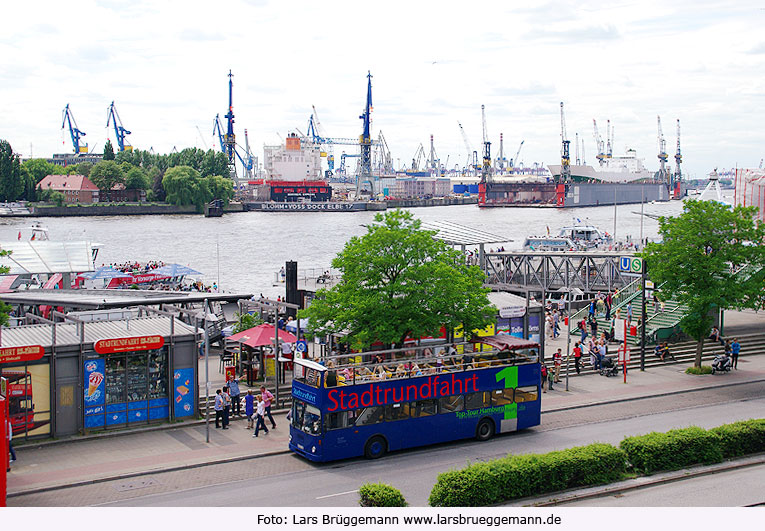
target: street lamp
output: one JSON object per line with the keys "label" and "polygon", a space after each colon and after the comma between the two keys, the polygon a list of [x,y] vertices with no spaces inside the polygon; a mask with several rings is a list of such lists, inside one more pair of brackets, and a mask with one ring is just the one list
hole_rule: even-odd
{"label": "street lamp", "polygon": [[568,305],[567,314],[567,341],[566,364],[566,375],[565,390],[569,392],[569,382],[570,360],[570,344],[571,322],[571,289],[567,293],[567,307]]}

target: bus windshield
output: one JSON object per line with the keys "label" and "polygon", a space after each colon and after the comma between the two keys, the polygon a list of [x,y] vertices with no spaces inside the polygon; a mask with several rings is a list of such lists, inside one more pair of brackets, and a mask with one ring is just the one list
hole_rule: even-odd
{"label": "bus windshield", "polygon": [[321,433],[321,422],[320,424],[321,415],[319,409],[301,400],[293,400],[292,420],[291,422],[293,427],[308,434],[317,435]]}

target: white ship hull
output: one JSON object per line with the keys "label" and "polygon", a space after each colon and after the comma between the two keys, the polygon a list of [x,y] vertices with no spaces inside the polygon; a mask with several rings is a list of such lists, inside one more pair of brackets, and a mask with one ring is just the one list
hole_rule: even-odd
{"label": "white ship hull", "polygon": [[[589,165],[571,165],[570,170],[572,178],[579,180],[592,180],[600,182],[613,183],[621,183],[632,182],[642,180],[649,180],[654,178],[654,173],[645,169],[637,171],[622,170],[622,171],[607,169],[597,169]],[[561,165],[549,165],[548,167],[552,173],[556,177],[561,175]]]}

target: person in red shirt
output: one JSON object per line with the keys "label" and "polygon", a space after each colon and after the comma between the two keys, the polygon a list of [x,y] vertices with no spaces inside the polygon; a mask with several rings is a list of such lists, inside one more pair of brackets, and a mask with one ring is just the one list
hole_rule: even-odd
{"label": "person in red shirt", "polygon": [[266,386],[261,386],[261,391],[262,399],[264,403],[265,407],[265,416],[267,416],[271,422],[272,426],[272,430],[276,428],[275,422],[271,414],[271,404],[274,399],[273,394],[264,387]]}
{"label": "person in red shirt", "polygon": [[580,374],[580,361],[582,354],[582,349],[579,342],[575,342],[573,351],[575,364],[575,369],[577,374]]}
{"label": "person in red shirt", "polygon": [[554,370],[554,382],[556,383],[560,382],[560,371],[562,363],[562,353],[560,348],[553,354]]}

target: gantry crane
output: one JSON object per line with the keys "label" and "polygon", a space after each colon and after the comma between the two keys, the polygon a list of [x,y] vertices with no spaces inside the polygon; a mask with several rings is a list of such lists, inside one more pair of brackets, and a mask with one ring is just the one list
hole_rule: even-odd
{"label": "gantry crane", "polygon": [[[682,180],[682,176],[681,169],[682,158],[680,140],[680,122],[677,118],[677,143],[675,157],[675,168],[674,181],[678,182]],[[762,168],[762,161],[760,166]]]}
{"label": "gantry crane", "polygon": [[420,143],[413,157],[411,171],[415,172],[419,171],[420,165],[422,161],[426,158],[425,151],[423,145]]}
{"label": "gantry crane", "polygon": [[658,135],[657,139],[658,143],[658,158],[660,163],[660,167],[658,177],[661,182],[669,182],[666,166],[668,155],[666,152],[666,143],[662,129],[660,116],[657,115]]}
{"label": "gantry crane", "polygon": [[477,167],[477,152],[473,150],[471,146],[467,136],[461,123],[458,120],[458,124],[467,150],[467,157],[466,170],[471,176],[476,171]]}
{"label": "gantry crane", "polygon": [[107,125],[106,123],[107,130],[111,122],[113,124],[119,151],[132,151],[133,147],[126,142],[125,136],[131,134],[131,131],[126,130],[123,126],[120,118],[113,101],[112,101],[109,107],[107,115]]}
{"label": "gantry crane", "polygon": [[80,143],[80,138],[86,136],[86,133],[78,129],[76,122],[68,104],[67,104],[63,112],[62,129],[68,126],[75,154],[88,153],[88,146],[86,142],[83,146]]}
{"label": "gantry crane", "polygon": [[519,166],[519,155],[524,144],[525,140],[522,140],[519,146],[514,158],[510,161],[511,170],[514,168]]}
{"label": "gantry crane", "polygon": [[607,132],[606,147],[605,158],[609,159],[612,158],[613,152],[612,147],[613,149],[613,129],[610,123],[610,118],[607,121]]}
{"label": "gantry crane", "polygon": [[567,139],[564,112],[564,103],[560,101],[561,131],[561,137],[562,141],[561,148],[561,173],[560,177],[561,181],[566,182],[570,181],[571,176],[570,161],[570,141]]}
{"label": "gantry crane", "polygon": [[359,138],[360,154],[360,174],[358,177],[356,185],[356,197],[359,197],[361,186],[364,182],[368,182],[370,186],[370,195],[375,196],[375,188],[372,173],[372,149],[371,126],[371,113],[373,108],[372,101],[371,72],[368,70],[368,87],[365,107],[363,112],[359,117],[363,123],[362,133]]}
{"label": "gantry crane", "polygon": [[495,169],[500,172],[503,172],[508,162],[504,155],[504,146],[503,133],[500,133],[500,139],[498,152],[497,157],[495,160]]}
{"label": "gantry crane", "polygon": [[482,183],[490,182],[492,178],[491,165],[491,156],[490,147],[491,143],[488,139],[487,125],[485,115],[485,105],[481,104],[482,121],[483,155],[483,160],[481,180]]}

